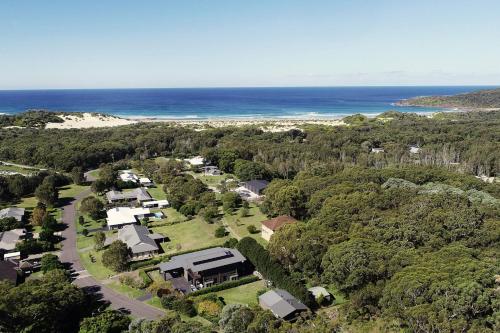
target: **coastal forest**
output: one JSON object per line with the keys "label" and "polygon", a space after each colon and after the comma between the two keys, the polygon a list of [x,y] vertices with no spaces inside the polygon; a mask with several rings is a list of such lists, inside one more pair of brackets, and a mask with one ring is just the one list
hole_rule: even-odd
{"label": "coastal forest", "polygon": [[[500,304],[498,297],[500,286],[500,183],[496,180],[500,170],[500,111],[437,113],[433,117],[390,111],[373,118],[357,115],[344,118],[341,126],[308,125],[282,132],[267,132],[256,126],[194,129],[165,123],[144,123],[113,128],[55,130],[36,126],[12,127],[12,123],[0,131],[0,160],[48,168],[70,175],[77,170],[92,170],[105,164],[134,163],[154,179],[161,177],[169,193],[198,188],[196,183],[150,164],[155,157],[183,158],[200,155],[224,172],[236,175],[240,180],[265,179],[270,181],[259,209],[269,217],[289,214],[300,222],[278,229],[265,249],[244,238],[235,246],[272,273],[282,275],[283,284],[291,287],[300,299],[303,286],[320,284],[330,286],[346,299],[334,308],[318,308],[317,317],[278,327],[273,325],[275,319],[259,317],[259,323],[240,325],[242,332],[498,332],[500,328]],[[7,203],[33,190],[43,179],[36,179],[23,191],[14,192],[13,176],[0,177],[0,202]],[[196,206],[197,195],[169,198],[179,210],[188,205]]]}

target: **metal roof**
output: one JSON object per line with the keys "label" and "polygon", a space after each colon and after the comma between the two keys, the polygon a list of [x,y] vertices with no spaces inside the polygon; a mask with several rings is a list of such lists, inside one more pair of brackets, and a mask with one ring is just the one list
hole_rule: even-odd
{"label": "metal roof", "polygon": [[14,217],[16,220],[21,221],[25,213],[25,208],[24,208],[11,207],[7,208],[0,210],[0,219],[11,217]]}
{"label": "metal roof", "polygon": [[267,292],[259,296],[259,301],[271,310],[276,316],[280,318],[284,318],[296,311],[303,311],[309,309],[305,305],[298,300],[292,295],[286,291],[281,289],[276,289]]}
{"label": "metal roof", "polygon": [[150,236],[150,232],[146,226],[138,225],[127,225],[118,231],[118,238],[124,242],[131,249],[132,253],[139,253],[152,251],[156,251],[159,249],[155,241]]}
{"label": "metal roof", "polygon": [[228,248],[217,247],[195,252],[194,252],[172,257],[170,261],[159,264],[160,271],[167,271],[180,268],[186,270],[190,269],[194,272],[198,272],[220,267],[232,264],[245,262],[246,258],[237,250]]}

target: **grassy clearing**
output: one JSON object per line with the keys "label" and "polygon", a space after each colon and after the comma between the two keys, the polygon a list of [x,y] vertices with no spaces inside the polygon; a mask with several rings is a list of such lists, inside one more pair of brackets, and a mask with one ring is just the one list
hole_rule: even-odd
{"label": "grassy clearing", "polygon": [[203,173],[187,172],[189,174],[198,179],[199,179],[209,186],[215,186],[220,185],[221,181],[232,178],[232,179],[236,179],[236,178],[233,174],[226,173],[222,175],[214,176],[205,176]]}
{"label": "grassy clearing", "polygon": [[227,304],[245,304],[251,306],[258,305],[257,293],[261,290],[266,289],[264,281],[257,281],[252,283],[251,283],[240,286],[234,288],[228,289],[214,293],[216,295],[223,298],[224,302]]}
{"label": "grassy clearing", "polygon": [[[114,272],[103,265],[101,260],[103,251],[96,251],[92,249],[88,251],[83,252],[79,252],[80,259],[82,264],[87,271],[94,277],[99,280],[103,280],[107,278],[116,274],[116,272]],[[95,262],[91,262],[89,255],[91,255],[95,258]]]}
{"label": "grassy clearing", "polygon": [[[249,214],[245,217],[241,217],[240,213],[242,209],[240,209],[232,214],[225,214],[223,220],[231,229],[238,237],[242,238],[248,236],[253,238],[263,245],[267,243],[261,236],[260,229],[261,231],[261,222],[268,219],[260,210],[255,204],[251,204],[249,210]],[[251,225],[255,226],[259,232],[251,235],[247,228]]]}
{"label": "grassy clearing", "polygon": [[38,171],[37,169],[33,169],[23,168],[15,166],[0,164],[0,171],[16,172],[25,175],[27,175]]}
{"label": "grassy clearing", "polygon": [[151,187],[147,189],[148,193],[156,200],[162,200],[166,199],[166,195],[164,191],[163,190],[163,184],[156,184],[156,187]]}
{"label": "grassy clearing", "polygon": [[193,250],[198,248],[223,244],[229,237],[217,238],[214,235],[216,228],[221,224],[209,224],[203,221],[199,217],[192,220],[172,225],[152,228],[153,232],[161,233],[170,238],[170,241],[161,244],[165,253],[174,253],[180,251]]}
{"label": "grassy clearing", "polygon": [[71,199],[73,198],[80,193],[90,188],[89,186],[88,186],[72,184],[60,188],[59,191],[59,199],[64,201],[64,199]]}

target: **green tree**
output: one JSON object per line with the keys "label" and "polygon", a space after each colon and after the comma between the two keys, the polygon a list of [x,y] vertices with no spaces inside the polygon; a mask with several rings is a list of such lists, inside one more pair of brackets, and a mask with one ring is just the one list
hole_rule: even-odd
{"label": "green tree", "polygon": [[98,194],[102,194],[107,188],[107,186],[105,182],[99,179],[98,179],[91,183],[91,191],[94,193]]}
{"label": "green tree", "polygon": [[219,226],[215,231],[215,237],[220,238],[225,237],[225,236],[227,232],[224,226]]}
{"label": "green tree", "polygon": [[127,269],[128,265],[128,261],[129,251],[126,244],[119,240],[117,240],[110,244],[107,250],[104,251],[102,257],[102,263],[107,267],[116,272],[121,272]]}
{"label": "green tree", "polygon": [[56,269],[48,272],[39,279],[34,279],[28,283],[23,283],[18,286],[14,286],[0,281],[0,309],[2,309],[2,316],[1,325],[6,332],[53,332],[58,333],[73,332],[77,329],[80,319],[94,309],[88,303],[84,292],[69,282],[64,272]]}
{"label": "green tree", "polygon": [[57,203],[58,199],[58,191],[55,186],[54,186],[48,182],[44,182],[36,188],[35,193],[36,198],[42,203],[50,207],[54,206]]}
{"label": "green tree", "polygon": [[115,310],[107,310],[95,316],[86,318],[81,322],[79,333],[120,333],[128,329],[128,325],[130,324],[130,318],[126,315],[119,311]]}
{"label": "green tree", "polygon": [[74,184],[79,185],[83,184],[85,181],[84,173],[82,168],[80,167],[74,167],[72,170],[70,175],[72,180]]}
{"label": "green tree", "polygon": [[306,202],[306,198],[302,192],[298,187],[294,186],[284,186],[276,192],[274,199],[272,203],[272,211],[273,215],[288,215],[296,218],[300,218],[306,215],[306,211],[305,206]]}
{"label": "green tree", "polygon": [[95,197],[91,196],[84,198],[81,202],[80,209],[83,213],[87,214],[94,219],[98,219],[102,217],[103,209],[104,209],[104,205],[101,200]]}
{"label": "green tree", "polygon": [[233,192],[227,192],[222,195],[222,199],[223,209],[226,212],[231,212],[238,207],[238,206],[241,202],[241,198],[240,197],[237,193]]}
{"label": "green tree", "polygon": [[98,251],[104,248],[104,242],[105,244],[106,237],[105,233],[101,231],[96,231],[93,236],[94,240],[94,248]]}
{"label": "green tree", "polygon": [[246,332],[247,328],[250,324],[254,318],[254,313],[246,306],[238,304],[232,304],[224,306],[221,314],[219,324],[222,329],[222,332],[227,333],[233,333]]}
{"label": "green tree", "polygon": [[374,282],[387,276],[387,261],[391,254],[389,250],[383,245],[372,240],[359,238],[354,239],[331,246],[323,258],[322,264],[323,270],[323,279],[329,283],[334,283],[343,291],[351,291],[361,287],[371,282]]}
{"label": "green tree", "polygon": [[63,269],[64,267],[57,256],[52,254],[46,254],[42,256],[41,261],[41,269],[44,274],[48,272],[49,271],[57,269]]}

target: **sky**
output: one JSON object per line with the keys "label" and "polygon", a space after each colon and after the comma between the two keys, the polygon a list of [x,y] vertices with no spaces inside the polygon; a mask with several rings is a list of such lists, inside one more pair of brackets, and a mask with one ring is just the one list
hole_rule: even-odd
{"label": "sky", "polygon": [[500,0],[379,0],[375,1],[347,0],[343,1],[329,0],[255,0],[249,1],[227,0],[154,0],[138,1],[116,0],[0,0],[0,89],[37,89],[175,87],[303,86],[426,85],[500,85]]}

